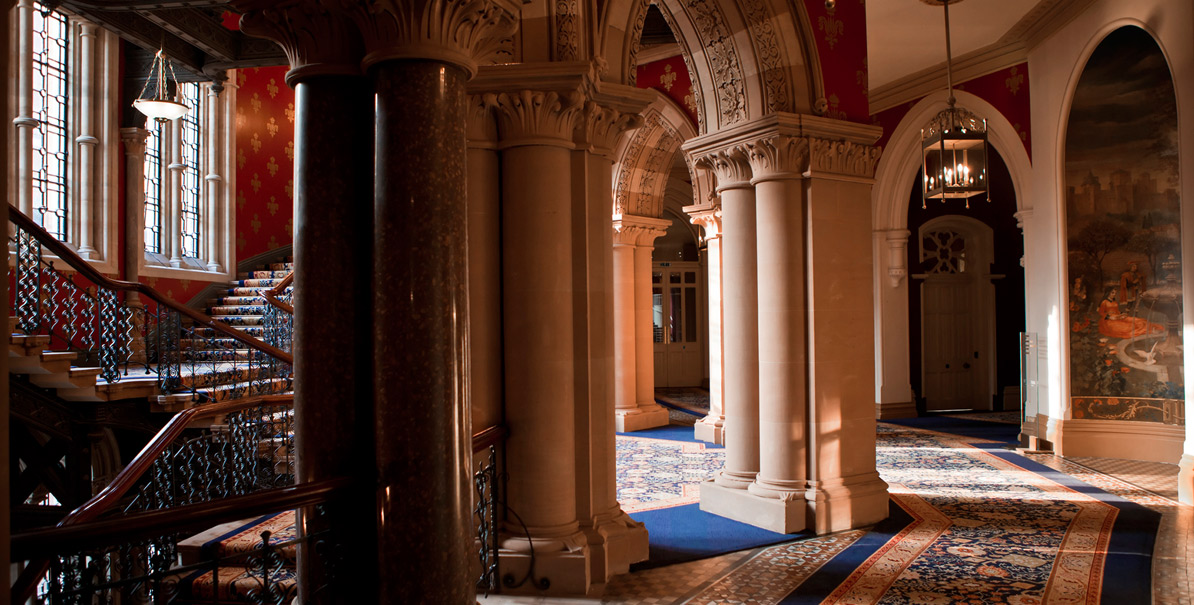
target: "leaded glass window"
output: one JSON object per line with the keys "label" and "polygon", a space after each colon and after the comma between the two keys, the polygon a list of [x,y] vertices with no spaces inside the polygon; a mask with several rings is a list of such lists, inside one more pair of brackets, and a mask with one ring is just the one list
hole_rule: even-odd
{"label": "leaded glass window", "polygon": [[179,83],[179,99],[191,109],[181,119],[181,162],[183,166],[182,174],[181,211],[179,231],[183,256],[198,257],[200,241],[200,206],[203,177],[200,169],[202,152],[200,122],[203,115],[203,87],[198,83]]}
{"label": "leaded glass window", "polygon": [[67,235],[67,209],[68,205],[67,182],[69,142],[68,137],[68,22],[65,16],[57,12],[44,13],[40,10],[33,10],[33,68],[32,72],[33,116],[40,123],[33,131],[32,179],[34,219],[58,239],[65,240]]}

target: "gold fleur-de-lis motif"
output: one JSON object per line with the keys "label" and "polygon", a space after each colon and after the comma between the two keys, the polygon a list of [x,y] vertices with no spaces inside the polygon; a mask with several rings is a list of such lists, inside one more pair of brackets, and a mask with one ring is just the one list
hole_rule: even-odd
{"label": "gold fleur-de-lis motif", "polygon": [[270,78],[270,79],[266,87],[266,89],[271,98],[276,98],[279,91],[279,88],[274,78]]}
{"label": "gold fleur-de-lis motif", "polygon": [[694,114],[698,111],[697,102],[696,104],[695,94],[690,93],[684,96],[684,103]]}
{"label": "gold fleur-de-lis motif", "polygon": [[260,113],[262,106],[262,102],[258,93],[253,93],[251,98],[250,103],[255,113]]}
{"label": "gold fleur-de-lis motif", "polygon": [[677,73],[673,72],[671,65],[665,65],[664,74],[661,75],[660,84],[668,91],[670,91],[677,77]]}
{"label": "gold fleur-de-lis motif", "polygon": [[295,120],[295,103],[288,103],[288,105],[284,112],[289,122],[293,124]]}
{"label": "gold fleur-de-lis motif", "polygon": [[820,30],[824,33],[825,39],[831,50],[834,49],[839,37],[844,33],[844,23],[834,16],[835,9],[829,9],[827,14],[818,18],[818,25]]}
{"label": "gold fleur-de-lis motif", "polygon": [[1008,78],[1006,78],[1005,83],[1009,91],[1013,95],[1017,94],[1025,79],[1024,74],[1018,73],[1018,67],[1014,66],[1010,69],[1010,74]]}
{"label": "gold fleur-de-lis motif", "polygon": [[271,216],[275,216],[279,208],[279,205],[276,200],[275,196],[271,195],[267,204],[267,209]]}
{"label": "gold fleur-de-lis motif", "polygon": [[267,123],[266,128],[270,136],[273,137],[277,135],[279,127],[275,118],[271,117]]}
{"label": "gold fleur-de-lis motif", "polygon": [[254,153],[258,153],[261,149],[262,143],[261,139],[259,137],[258,133],[254,132],[251,138],[250,142],[253,149]]}
{"label": "gold fleur-de-lis motif", "polygon": [[294,143],[292,139],[290,142],[289,140],[285,149],[285,152],[289,160],[293,163],[294,157]]}
{"label": "gold fleur-de-lis motif", "polygon": [[257,213],[254,213],[250,225],[254,233],[258,233],[262,225],[262,224]]}
{"label": "gold fleur-de-lis motif", "polygon": [[254,173],[250,183],[254,193],[258,193],[262,184],[258,173]]}
{"label": "gold fleur-de-lis motif", "polygon": [[279,245],[276,236],[271,236],[268,241],[267,245],[269,249],[275,249],[279,247]]}
{"label": "gold fleur-de-lis motif", "polygon": [[237,77],[237,83],[238,87],[243,87],[247,79],[247,73],[243,70],[237,70],[236,79]]}
{"label": "gold fleur-de-lis motif", "polygon": [[191,282],[191,280],[189,280],[183,279],[185,280],[180,280],[180,283],[184,291],[185,291],[189,290]]}
{"label": "gold fleur-de-lis motif", "polygon": [[845,120],[848,117],[845,111],[840,109],[840,98],[834,93],[827,98],[828,106],[826,113],[826,117]]}
{"label": "gold fleur-de-lis motif", "polygon": [[238,211],[242,211],[247,202],[247,199],[242,190],[238,190],[236,199],[237,209]]}
{"label": "gold fleur-de-lis motif", "polygon": [[243,251],[247,244],[247,240],[242,231],[238,231],[237,238],[237,245],[238,251]]}
{"label": "gold fleur-de-lis motif", "polygon": [[293,179],[290,179],[284,189],[288,197],[293,201],[293,193],[294,183]]}
{"label": "gold fleur-de-lis motif", "polygon": [[293,238],[293,217],[287,221],[285,226],[285,230],[288,236],[289,237]]}
{"label": "gold fleur-de-lis motif", "polygon": [[273,156],[271,156],[268,161],[266,165],[271,177],[275,177],[279,169],[279,165],[278,164]]}
{"label": "gold fleur-de-lis motif", "polygon": [[247,118],[244,113],[238,110],[236,113],[236,125],[238,129],[244,127],[247,122]]}
{"label": "gold fleur-de-lis motif", "polygon": [[247,158],[244,152],[243,147],[238,147],[237,152],[236,160],[238,169],[243,169],[247,162]]}

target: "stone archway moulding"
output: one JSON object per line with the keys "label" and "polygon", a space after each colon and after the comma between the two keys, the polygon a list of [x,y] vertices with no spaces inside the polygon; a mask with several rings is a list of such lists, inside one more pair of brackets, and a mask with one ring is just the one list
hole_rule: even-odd
{"label": "stone archway moulding", "polygon": [[658,218],[663,212],[665,195],[671,171],[682,143],[696,136],[696,131],[683,110],[663,94],[653,90],[654,99],[643,113],[644,124],[630,135],[622,139],[615,153],[613,192],[614,202],[613,215],[627,214]]}
{"label": "stone archway moulding", "polygon": [[[907,217],[910,194],[921,165],[921,127],[947,107],[945,90],[923,98],[907,114],[896,128],[878,163],[872,194],[875,308],[875,348],[876,412],[879,418],[915,415],[915,407],[910,378],[908,309],[910,292],[907,278],[906,253],[910,234],[907,229]],[[964,91],[954,90],[959,104],[987,119],[989,141],[1001,154],[1011,173],[1018,211],[1017,216],[1023,222],[1032,212],[1026,199],[1031,173],[1031,164],[1024,146],[1015,129],[999,111],[982,99]]]}
{"label": "stone archway moulding", "polygon": [[[921,167],[921,128],[941,111],[947,108],[945,91],[939,91],[921,99],[905,116],[893,132],[877,166],[872,197],[874,229],[879,230],[906,229],[909,198],[917,174]],[[954,90],[958,105],[965,107],[988,121],[988,139],[1004,158],[1012,178],[1018,212],[1031,208],[1025,198],[1032,167],[1024,146],[1015,129],[995,107],[979,97],[965,91]]]}

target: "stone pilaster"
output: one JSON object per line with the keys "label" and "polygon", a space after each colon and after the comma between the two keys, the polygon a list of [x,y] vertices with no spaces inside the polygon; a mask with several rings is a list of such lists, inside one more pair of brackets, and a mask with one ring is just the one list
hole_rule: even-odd
{"label": "stone pilaster", "polygon": [[874,231],[873,241],[876,257],[879,261],[874,282],[875,294],[879,301],[877,306],[881,315],[876,331],[877,351],[883,356],[876,379],[876,417],[880,419],[909,417],[916,417],[916,408],[913,400],[910,379],[910,365],[907,353],[909,349],[908,314],[909,283],[907,279],[907,248],[910,232],[905,229]]}
{"label": "stone pilaster", "polygon": [[708,310],[709,323],[708,332],[710,413],[695,424],[694,435],[696,439],[720,445],[725,445],[724,424],[725,420],[724,403],[724,370],[722,292],[721,213],[720,200],[715,198],[712,203],[688,206],[683,209],[691,218],[692,222],[702,227],[706,246],[705,258],[707,270]]}
{"label": "stone pilaster", "polygon": [[[40,124],[33,116],[32,61],[17,61],[15,90],[11,91],[16,97],[17,116],[13,120],[16,130],[15,158],[16,208],[28,217],[34,218],[32,177],[33,171],[33,130]],[[33,41],[33,0],[18,0],[15,9],[16,28],[15,32],[17,57],[32,57]]]}

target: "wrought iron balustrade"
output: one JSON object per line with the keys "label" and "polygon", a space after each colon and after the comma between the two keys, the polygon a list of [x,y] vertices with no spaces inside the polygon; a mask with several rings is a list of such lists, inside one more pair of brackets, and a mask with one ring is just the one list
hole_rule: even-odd
{"label": "wrought iron balustrade", "polygon": [[293,270],[278,284],[268,291],[264,292],[263,296],[267,303],[264,321],[264,340],[273,347],[293,353],[294,309],[294,295],[292,286],[294,275]]}
{"label": "wrought iron balustrade", "polygon": [[80,363],[100,367],[100,377],[112,384],[132,374],[153,374],[163,393],[191,393],[200,399],[216,401],[291,391],[293,382],[291,353],[254,337],[171,300],[144,284],[107,278],[18,210],[9,208],[13,310],[17,328],[26,334],[50,336],[50,349],[75,351],[80,357]]}

